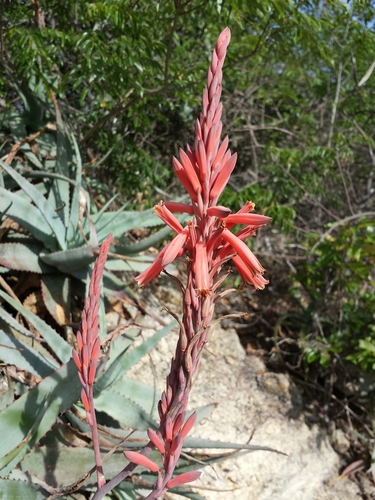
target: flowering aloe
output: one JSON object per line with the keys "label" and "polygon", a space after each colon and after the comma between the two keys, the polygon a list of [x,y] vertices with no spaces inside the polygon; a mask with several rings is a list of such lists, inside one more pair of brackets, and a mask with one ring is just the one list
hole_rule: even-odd
{"label": "flowering aloe", "polygon": [[[255,234],[256,229],[266,224],[271,218],[251,213],[255,205],[249,201],[237,213],[232,214],[230,209],[217,204],[235,166],[237,155],[228,150],[229,138],[220,141],[222,106],[220,99],[222,88],[222,69],[230,37],[230,31],[227,27],[220,35],[213,52],[211,64],[208,72],[207,85],[203,92],[203,108],[200,118],[196,123],[194,147],[187,146],[186,152],[180,149],[179,159],[173,158],[174,171],[191,198],[190,204],[170,202],[161,202],[155,206],[155,213],[177,234],[161,251],[153,264],[135,279],[142,288],[160,274],[176,258],[187,255],[187,283],[177,280],[183,295],[183,315],[181,320],[176,316],[180,326],[179,339],[166,383],[166,389],[162,394],[158,407],[160,422],[158,430],[148,429],[149,444],[139,453],[134,451],[123,452],[130,463],[113,479],[99,488],[92,500],[98,500],[123,480],[140,464],[158,475],[153,489],[145,500],[151,500],[161,497],[169,489],[194,480],[200,476],[200,472],[192,471],[173,477],[176,464],[180,456],[184,440],[196,422],[196,413],[191,414],[187,419],[187,403],[193,380],[199,366],[203,349],[209,339],[214,324],[212,320],[215,302],[227,291],[219,293],[218,288],[229,272],[221,274],[224,265],[231,260],[238,270],[244,284],[251,284],[255,290],[264,288],[268,281],[263,277],[264,269],[243,240]],[[146,457],[152,449],[157,449],[161,455],[163,467]],[[172,213],[186,213],[193,216],[184,228]],[[237,223],[246,226],[236,233],[230,231]],[[77,367],[85,366],[85,360],[76,356]],[[87,407],[87,414],[91,416],[91,408]]]}
{"label": "flowering aloe", "polygon": [[[169,488],[195,479],[199,473],[189,477],[184,474],[172,479],[173,472],[181,452],[183,441],[195,422],[195,413],[185,421],[187,402],[194,375],[199,367],[202,351],[209,338],[212,327],[212,317],[215,303],[220,296],[217,289],[227,274],[219,275],[223,267],[230,259],[239,271],[245,285],[249,283],[256,289],[263,289],[268,282],[263,276],[264,269],[243,240],[255,234],[257,228],[266,224],[271,218],[262,215],[252,214],[255,205],[249,201],[234,215],[230,209],[217,204],[235,166],[237,157],[228,148],[228,136],[220,143],[222,106],[220,99],[222,88],[222,70],[228,44],[230,40],[230,31],[227,27],[220,35],[217,41],[208,73],[207,85],[203,92],[203,108],[200,119],[196,121],[194,147],[187,146],[186,152],[180,149],[179,159],[173,158],[174,171],[191,198],[191,203],[160,202],[155,208],[155,212],[177,235],[163,248],[153,264],[135,279],[140,286],[145,286],[178,257],[187,255],[187,284],[179,283],[183,296],[183,317],[180,323],[180,334],[175,356],[172,361],[170,373],[158,407],[161,422],[158,432],[149,430],[150,442],[161,452],[164,470],[158,473],[158,477],[154,490],[146,499],[158,498]],[[184,212],[193,216],[184,228],[172,212]],[[235,234],[230,231],[238,223],[246,226]],[[139,464],[143,462],[134,460],[128,455],[129,460]]]}

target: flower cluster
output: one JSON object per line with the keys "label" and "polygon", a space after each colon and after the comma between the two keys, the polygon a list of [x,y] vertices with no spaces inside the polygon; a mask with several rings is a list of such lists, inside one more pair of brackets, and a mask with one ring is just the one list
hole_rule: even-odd
{"label": "flower cluster", "polygon": [[[232,154],[228,148],[229,140],[227,136],[220,144],[222,107],[220,100],[222,89],[222,69],[228,44],[230,40],[230,31],[227,27],[220,35],[214,51],[210,68],[208,72],[207,85],[203,92],[203,108],[200,119],[196,121],[194,148],[187,146],[186,152],[180,149],[179,159],[173,158],[174,171],[191,198],[191,203],[161,202],[155,206],[155,212],[177,235],[164,247],[153,264],[135,279],[143,287],[160,274],[165,267],[179,257],[185,254],[193,261],[193,270],[195,277],[195,289],[197,294],[205,296],[212,292],[214,282],[224,263],[232,259],[245,284],[250,284],[256,289],[263,289],[268,282],[262,275],[265,271],[253,253],[243,241],[254,234],[256,230],[271,220],[267,216],[252,214],[255,206],[252,202],[248,202],[237,213],[232,214],[230,209],[217,205],[218,199],[225,187],[236,164],[237,154]],[[186,213],[194,216],[186,227],[182,226],[173,213]],[[247,226],[234,235],[230,230],[238,224]]]}

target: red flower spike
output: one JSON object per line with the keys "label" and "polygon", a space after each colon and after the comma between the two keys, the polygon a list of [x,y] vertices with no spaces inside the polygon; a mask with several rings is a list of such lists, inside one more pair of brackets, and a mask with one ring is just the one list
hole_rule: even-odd
{"label": "red flower spike", "polygon": [[[248,202],[235,215],[226,207],[217,205],[217,201],[224,189],[235,166],[237,156],[228,149],[229,141],[228,136],[220,143],[222,128],[221,116],[223,108],[220,99],[222,91],[222,70],[231,33],[227,27],[220,35],[214,49],[202,100],[202,111],[195,125],[195,135],[193,147],[187,146],[185,152],[180,149],[179,160],[173,157],[173,167],[177,176],[192,199],[190,204],[168,202],[157,205],[154,210],[164,222],[178,234],[160,253],[153,264],[136,278],[140,286],[145,286],[176,258],[186,253],[188,264],[187,283],[179,283],[183,296],[183,316],[180,322],[179,338],[169,374],[166,380],[166,388],[158,405],[160,424],[158,431],[148,430],[150,441],[146,451],[154,445],[162,454],[164,468],[160,473],[149,499],[159,498],[169,488],[194,480],[200,476],[200,472],[190,472],[172,479],[171,478],[182,448],[183,441],[196,421],[196,413],[189,417],[183,426],[190,390],[200,363],[203,348],[209,337],[216,300],[226,292],[219,294],[218,289],[227,275],[219,275],[224,265],[232,258],[245,284],[250,284],[256,289],[263,288],[267,282],[262,276],[264,269],[243,241],[254,234],[256,229],[269,221],[268,217],[249,213],[254,209],[254,203]],[[193,216],[184,229],[172,216],[172,212],[187,213]],[[244,228],[235,235],[230,230],[236,224],[245,224]]]}
{"label": "red flower spike", "polygon": [[154,462],[145,456],[137,452],[131,451],[124,451],[124,454],[127,459],[131,462],[138,465],[142,466],[148,469],[153,472],[158,472],[159,470],[159,466]]}
{"label": "red flower spike", "polygon": [[164,454],[165,452],[165,447],[163,443],[157,433],[153,430],[149,428],[148,427],[147,432],[148,436],[153,445],[158,449],[161,454]]}
{"label": "red flower spike", "polygon": [[167,488],[173,488],[180,485],[195,481],[196,480],[201,476],[201,471],[191,471],[182,474],[172,479],[167,482]]}

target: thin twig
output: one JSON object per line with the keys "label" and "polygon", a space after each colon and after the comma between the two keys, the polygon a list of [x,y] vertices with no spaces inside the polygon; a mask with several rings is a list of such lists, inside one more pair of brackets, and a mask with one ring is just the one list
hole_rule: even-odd
{"label": "thin twig", "polygon": [[332,225],[328,230],[323,233],[319,239],[315,244],[310,251],[309,256],[313,254],[314,253],[316,249],[329,234],[338,227],[352,220],[359,219],[357,218],[364,217],[375,217],[375,212],[362,212],[364,213],[360,213],[349,216],[333,224]]}
{"label": "thin twig", "polygon": [[352,214],[353,216],[354,214],[354,212],[351,203],[344,176],[341,163],[340,160],[339,155],[340,154],[336,153],[336,160],[339,168],[340,174],[343,184],[347,200],[349,209]]}
{"label": "thin twig", "polygon": [[337,107],[340,95],[341,87],[341,83],[343,67],[343,61],[344,51],[345,45],[349,30],[350,24],[352,19],[354,0],[351,5],[351,9],[350,11],[349,18],[346,24],[345,31],[343,39],[343,44],[341,48],[340,57],[339,67],[338,69],[337,80],[335,98],[333,104],[331,119],[328,138],[328,145],[327,143],[328,148],[331,148],[334,127],[336,116],[337,111]]}
{"label": "thin twig", "polygon": [[302,186],[302,185],[285,167],[275,160],[275,158],[272,158],[275,163],[289,176],[304,193],[308,196],[322,209],[329,215],[334,219],[337,221],[341,220],[328,209],[314,196]]}
{"label": "thin twig", "polygon": [[45,133],[51,131],[56,131],[56,124],[51,123],[47,123],[42,129],[27,137],[19,141],[13,145],[10,152],[1,159],[8,165],[12,162],[14,158],[20,149],[25,143],[29,143],[33,142],[36,138]]}
{"label": "thin twig", "polygon": [[168,41],[167,50],[164,69],[164,87],[168,86],[169,72],[169,64],[171,56],[172,50],[173,40],[174,34],[177,28],[177,23],[180,16],[180,12],[181,4],[179,0],[175,0],[174,5],[175,3],[175,12],[171,29],[169,34]]}

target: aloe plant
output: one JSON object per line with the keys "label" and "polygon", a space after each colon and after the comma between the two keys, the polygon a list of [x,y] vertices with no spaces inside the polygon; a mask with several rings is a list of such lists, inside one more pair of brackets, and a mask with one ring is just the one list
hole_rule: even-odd
{"label": "aloe plant", "polygon": [[[137,255],[141,251],[154,244],[169,233],[164,230],[152,234],[148,240],[136,245],[130,245],[124,234],[134,228],[155,226],[159,222],[149,209],[143,212],[125,211],[126,204],[115,211],[109,211],[109,207],[116,197],[112,197],[99,211],[91,201],[88,186],[83,175],[83,167],[78,146],[74,136],[63,121],[58,106],[55,102],[55,122],[40,123],[41,130],[27,136],[25,112],[7,111],[1,116],[3,121],[13,133],[13,146],[0,162],[0,211],[1,215],[0,260],[0,274],[8,285],[20,280],[20,273],[25,273],[22,279],[30,283],[29,290],[33,291],[37,285],[46,308],[59,326],[71,322],[71,295],[84,296],[91,263],[95,260],[100,244],[110,231],[116,239],[107,262],[104,278],[105,293],[125,299],[132,294],[115,275],[115,271],[143,271],[150,261]],[[19,90],[27,109],[40,110],[36,114],[42,117],[46,104],[40,102],[42,94],[36,99],[30,93]],[[23,286],[23,295],[27,296],[28,292]],[[39,147],[31,149],[33,143]]]}

